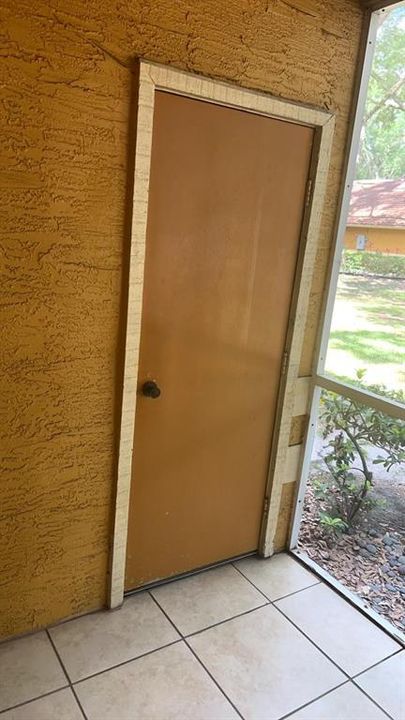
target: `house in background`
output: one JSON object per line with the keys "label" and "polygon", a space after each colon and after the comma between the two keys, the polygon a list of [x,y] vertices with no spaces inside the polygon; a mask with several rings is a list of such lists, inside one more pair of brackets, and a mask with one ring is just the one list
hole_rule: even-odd
{"label": "house in background", "polygon": [[347,227],[344,242],[344,248],[354,250],[365,250],[371,252],[380,252],[390,254],[405,254],[405,179],[391,179],[389,180],[363,180],[354,182]]}

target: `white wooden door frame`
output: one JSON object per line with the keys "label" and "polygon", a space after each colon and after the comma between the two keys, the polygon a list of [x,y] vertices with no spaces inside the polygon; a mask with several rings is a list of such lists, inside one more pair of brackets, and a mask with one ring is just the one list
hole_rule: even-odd
{"label": "white wooden door frame", "polygon": [[291,306],[283,376],[281,378],[273,439],[260,548],[261,555],[267,556],[272,554],[276,520],[279,510],[294,399],[316,253],[334,128],[334,116],[323,110],[281,100],[264,93],[258,92],[140,60],[139,69],[138,111],[136,137],[133,204],[124,377],[113,540],[112,545],[110,586],[108,603],[110,608],[119,607],[123,600],[129,505],[137,391],[137,383],[142,306],[149,182],[155,91],[160,90],[311,127],[315,130],[310,175],[311,180],[302,227],[298,263]]}

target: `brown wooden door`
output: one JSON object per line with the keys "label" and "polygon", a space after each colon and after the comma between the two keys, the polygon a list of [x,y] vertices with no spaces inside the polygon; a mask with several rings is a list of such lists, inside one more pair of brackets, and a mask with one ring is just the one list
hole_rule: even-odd
{"label": "brown wooden door", "polygon": [[[306,127],[159,91],[155,100],[140,357],[127,554],[126,590],[251,551],[258,548],[258,543],[276,403],[298,247],[314,130]],[[155,380],[162,391],[158,399],[145,398],[140,391],[146,380]]]}

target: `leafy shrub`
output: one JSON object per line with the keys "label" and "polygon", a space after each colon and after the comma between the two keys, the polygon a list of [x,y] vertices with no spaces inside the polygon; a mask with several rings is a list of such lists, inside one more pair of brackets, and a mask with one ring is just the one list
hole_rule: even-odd
{"label": "leafy shrub", "polygon": [[311,482],[315,495],[318,499],[323,500],[328,496],[329,490],[329,482],[325,478],[323,472],[319,475],[315,475],[311,477]]}
{"label": "leafy shrub", "polygon": [[405,278],[405,255],[397,255],[385,254],[379,251],[373,252],[357,251],[344,249],[342,257],[341,272],[351,274],[380,275],[390,277]]}
{"label": "leafy shrub", "polygon": [[[320,520],[322,527],[333,528],[339,532],[351,525],[361,509],[369,509],[374,503],[369,493],[373,486],[373,478],[372,465],[382,464],[388,472],[393,466],[405,461],[405,423],[400,420],[392,418],[379,411],[332,392],[323,391],[321,397],[321,411],[322,439],[327,440],[323,460],[329,472],[329,480],[317,480],[314,489],[316,495],[322,498],[328,511]],[[367,452],[369,444],[384,452],[370,462]],[[399,400],[403,399],[403,394],[397,391],[391,393],[384,387],[384,394]],[[381,386],[369,386],[370,390],[382,392]],[[361,371],[359,381],[365,374]]]}
{"label": "leafy shrub", "polygon": [[345,273],[356,274],[360,274],[364,272],[363,267],[363,257],[364,253],[360,252],[353,251],[347,250],[343,251],[341,266],[341,272]]}
{"label": "leafy shrub", "polygon": [[326,513],[320,512],[320,523],[323,528],[327,534],[337,537],[338,535],[346,530],[348,526],[346,522],[339,517],[333,517]]}

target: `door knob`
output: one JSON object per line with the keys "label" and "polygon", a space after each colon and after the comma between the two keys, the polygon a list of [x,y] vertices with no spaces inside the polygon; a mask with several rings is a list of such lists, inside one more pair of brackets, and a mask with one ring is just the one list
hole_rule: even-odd
{"label": "door knob", "polygon": [[149,397],[153,399],[157,399],[161,394],[161,390],[160,389],[155,381],[147,381],[143,384],[142,389],[142,393],[145,397]]}

